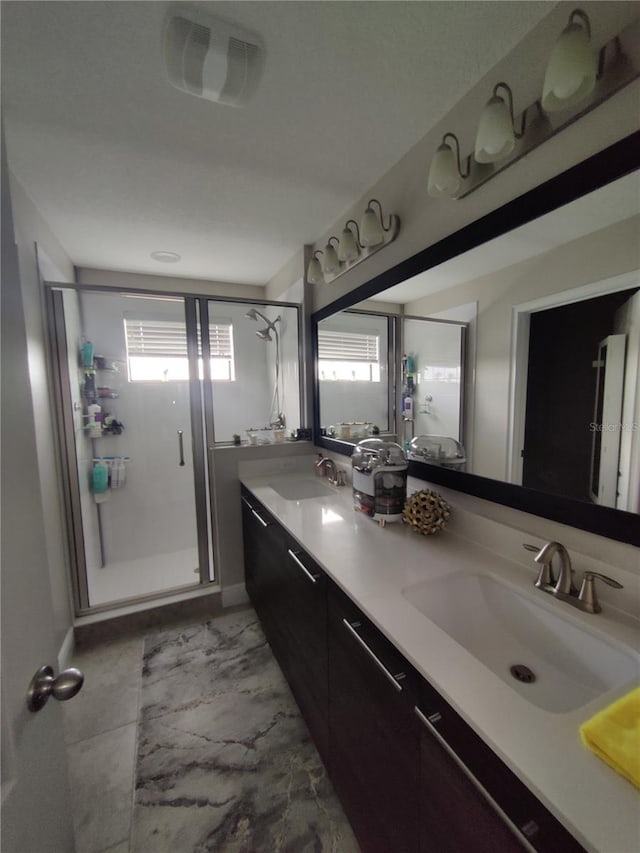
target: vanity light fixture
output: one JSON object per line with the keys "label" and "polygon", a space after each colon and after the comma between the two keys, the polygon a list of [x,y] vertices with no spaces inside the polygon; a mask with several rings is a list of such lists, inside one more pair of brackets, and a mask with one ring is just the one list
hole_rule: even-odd
{"label": "vanity light fixture", "polygon": [[541,98],[525,108],[519,116],[514,115],[514,100],[511,88],[504,82],[497,83],[480,116],[473,154],[463,159],[458,138],[452,133],[445,134],[431,161],[428,178],[427,190],[430,196],[461,199],[547,140],[597,107],[640,76],[640,21],[636,20],[597,51],[592,42],[590,19],[583,10],[575,9],[553,48],[546,70]]}
{"label": "vanity light fixture", "polygon": [[[385,238],[385,234],[390,233],[394,226],[394,221],[397,217],[392,214],[389,215],[387,225],[384,224],[384,216],[382,206],[378,199],[373,198],[369,201],[360,223],[360,242],[363,247],[371,247],[376,246],[384,242]],[[379,208],[377,213],[372,206],[375,204]]]}
{"label": "vanity light fixture", "polygon": [[[460,157],[460,147],[458,138],[452,133],[445,133],[442,142],[432,160],[428,180],[428,191],[431,196],[452,196],[456,194],[461,186],[462,180],[468,178],[470,168],[469,161],[467,161],[467,169],[463,173]],[[446,140],[451,139],[455,144],[456,151]]]}
{"label": "vanity light fixture", "polygon": [[322,250],[315,250],[307,268],[307,280],[313,284],[323,284],[325,281],[320,261],[316,256],[319,254],[323,254]]}
{"label": "vanity light fixture", "polygon": [[337,252],[331,241],[335,241],[337,245],[339,242],[335,236],[331,236],[324,248],[324,252],[322,264],[322,272],[328,275],[334,275],[339,270],[340,262]]}
{"label": "vanity light fixture", "polygon": [[[526,125],[526,110],[522,116],[522,122],[520,130],[516,132],[514,113],[512,89],[505,83],[500,81],[494,88],[492,96],[485,106],[480,117],[475,145],[474,157],[477,163],[494,163],[509,155],[514,149],[516,140],[523,137]],[[506,94],[507,100],[498,93],[502,89]]]}
{"label": "vanity light fixture", "polygon": [[598,55],[591,42],[591,28],[588,16],[579,8],[571,13],[568,24],[561,34],[554,47],[546,69],[542,97],[542,106],[547,113],[565,109],[581,102],[594,90],[598,74]]}
{"label": "vanity light fixture", "polygon": [[[341,232],[339,240],[336,236],[329,237],[323,250],[314,250],[308,264],[306,278],[310,284],[323,284],[334,280],[394,240],[400,229],[400,219],[395,213],[385,217],[381,202],[377,199],[371,199],[368,203],[361,220],[360,227],[355,219],[348,219]],[[323,255],[320,261],[318,255]]]}
{"label": "vanity light fixture", "polygon": [[[346,223],[341,235],[338,246],[337,253],[339,260],[343,262],[350,262],[356,260],[359,256],[362,245],[360,238],[358,223],[354,219],[349,219]],[[349,227],[350,223],[354,225],[356,230],[356,237]]]}

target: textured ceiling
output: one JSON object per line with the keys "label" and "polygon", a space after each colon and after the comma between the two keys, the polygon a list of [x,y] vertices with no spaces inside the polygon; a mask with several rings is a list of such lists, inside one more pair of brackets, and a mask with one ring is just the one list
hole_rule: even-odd
{"label": "textured ceiling", "polygon": [[[305,243],[312,242],[438,122],[467,90],[521,40],[553,7],[549,2],[270,2],[186,3],[260,33],[267,47],[264,78],[253,100],[243,110],[226,107],[179,92],[166,82],[161,51],[162,22],[169,4],[157,2],[36,2],[5,0],[2,4],[2,91],[9,164],[76,265],[264,285]],[[150,259],[152,250],[177,251],[182,261],[169,267]]]}

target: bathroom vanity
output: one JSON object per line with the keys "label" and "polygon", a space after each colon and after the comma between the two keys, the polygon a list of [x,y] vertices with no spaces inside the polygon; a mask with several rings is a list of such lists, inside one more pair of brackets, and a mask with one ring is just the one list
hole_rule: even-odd
{"label": "bathroom vanity", "polygon": [[[419,609],[424,584],[440,585],[464,577],[486,577],[516,596],[534,596],[535,569],[530,571],[447,530],[438,537],[419,537],[401,523],[382,528],[352,509],[351,490],[332,488],[307,476],[243,477],[242,500],[247,590],[364,851],[438,851],[574,851],[585,850],[624,853],[638,848],[637,791],[580,745],[578,725],[628,690],[639,671],[633,622],[572,612],[566,616],[571,630],[592,632],[588,620],[604,620],[592,629],[621,659],[615,686],[604,684],[585,695],[568,690],[567,709],[552,695],[525,692],[536,685],[509,685],[490,668]],[[560,602],[543,602],[545,611],[563,606]]]}

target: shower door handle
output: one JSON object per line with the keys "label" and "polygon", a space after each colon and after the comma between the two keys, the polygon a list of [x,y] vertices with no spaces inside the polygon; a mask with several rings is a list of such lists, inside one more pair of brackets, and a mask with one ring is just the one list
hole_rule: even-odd
{"label": "shower door handle", "polygon": [[184,456],[183,439],[183,430],[177,430],[178,439],[179,455],[179,466],[181,467],[185,466]]}

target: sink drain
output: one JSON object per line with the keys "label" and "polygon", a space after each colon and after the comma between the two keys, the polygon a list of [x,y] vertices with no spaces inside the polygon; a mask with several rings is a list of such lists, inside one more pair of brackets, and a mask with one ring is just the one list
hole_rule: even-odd
{"label": "sink drain", "polygon": [[510,667],[510,673],[518,681],[526,683],[531,683],[536,680],[536,676],[530,668],[522,664],[517,664]]}

